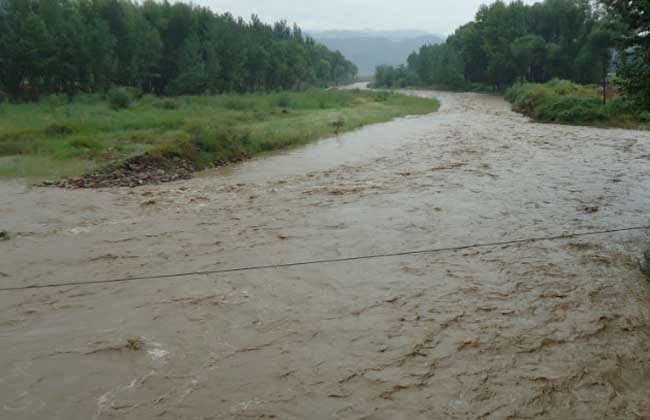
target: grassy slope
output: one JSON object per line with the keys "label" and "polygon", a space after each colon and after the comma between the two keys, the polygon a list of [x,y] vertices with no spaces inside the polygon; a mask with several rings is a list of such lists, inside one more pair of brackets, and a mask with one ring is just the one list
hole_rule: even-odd
{"label": "grassy slope", "polygon": [[526,115],[539,122],[581,125],[589,125],[601,127],[646,128],[650,122],[650,112],[641,112],[632,104],[620,97],[612,97],[605,106],[602,102],[601,94],[596,87],[578,85],[569,81],[555,80],[545,84],[521,84],[513,86],[506,94],[506,98],[513,103],[513,109]]}
{"label": "grassy slope", "polygon": [[189,154],[201,166],[212,162],[250,156],[263,152],[305,143],[337,132],[353,130],[364,125],[385,121],[400,116],[433,112],[440,106],[435,100],[372,92],[311,90],[307,92],[217,96],[168,99],[145,97],[137,101],[127,109],[116,111],[98,97],[82,96],[69,105],[64,98],[51,97],[36,103],[16,105],[0,104],[0,177],[51,177],[75,176],[109,163],[147,152],[167,156]]}

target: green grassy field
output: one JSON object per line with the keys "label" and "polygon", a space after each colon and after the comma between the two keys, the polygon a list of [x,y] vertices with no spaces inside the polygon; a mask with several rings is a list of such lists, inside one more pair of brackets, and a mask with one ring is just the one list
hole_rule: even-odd
{"label": "green grassy field", "polygon": [[530,117],[539,122],[582,125],[590,125],[602,127],[641,128],[647,128],[650,123],[650,112],[640,112],[635,105],[616,95],[608,99],[608,103],[603,105],[602,94],[597,87],[580,85],[564,80],[554,80],[545,84],[535,84],[529,83],[515,85],[507,91],[506,97],[513,105],[513,109]]}
{"label": "green grassy field", "polygon": [[177,156],[193,160],[199,168],[217,162],[249,157],[264,152],[306,143],[339,132],[349,131],[364,125],[386,121],[400,116],[429,113],[438,109],[439,103],[435,100],[379,92],[310,90],[305,92],[166,98],[147,96],[134,100],[127,109],[114,110],[107,101],[97,96],[78,96],[70,104],[66,97],[48,97],[37,103],[16,104],[0,103],[0,177],[56,178],[81,175],[85,172],[134,156],[147,153],[165,158]]}

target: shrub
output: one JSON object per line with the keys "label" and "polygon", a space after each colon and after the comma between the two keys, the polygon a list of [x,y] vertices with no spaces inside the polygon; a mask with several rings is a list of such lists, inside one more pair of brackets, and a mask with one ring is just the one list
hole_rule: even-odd
{"label": "shrub", "polygon": [[585,104],[579,104],[558,114],[557,120],[563,122],[572,123],[570,122],[586,123],[603,121],[607,121],[608,117],[600,106],[593,106]]}
{"label": "shrub", "polygon": [[639,120],[644,123],[650,123],[650,111],[645,111],[639,114]]}
{"label": "shrub", "polygon": [[510,88],[506,93],[506,98],[513,103],[513,109],[530,117],[534,116],[536,107],[551,93],[543,85],[529,84],[517,84]]}
{"label": "shrub", "polygon": [[117,88],[111,90],[108,94],[108,100],[111,106],[115,111],[128,108],[131,104],[132,100],[131,96],[127,90],[123,88]]}
{"label": "shrub", "polygon": [[627,113],[630,105],[621,99],[614,99],[606,106],[602,104],[602,100],[594,88],[587,86],[582,86],[569,81],[561,80],[554,80],[546,84],[536,84],[528,83],[515,85],[507,91],[506,97],[513,105],[513,109],[539,121],[546,122],[579,123],[595,123],[607,121],[614,117],[620,117]]}
{"label": "shrub", "polygon": [[638,109],[634,103],[624,98],[621,97],[610,100],[605,107],[607,114],[613,117],[620,116],[624,116],[628,115],[631,116],[637,113],[637,109]]}
{"label": "shrub", "polygon": [[571,97],[553,97],[540,102],[535,111],[534,117],[540,121],[549,122],[594,122],[607,120],[607,116],[600,101],[596,98],[586,99]]}
{"label": "shrub", "polygon": [[554,79],[546,84],[545,87],[550,90],[555,94],[562,96],[573,96],[577,95],[580,91],[580,86],[570,81],[557,79]]}

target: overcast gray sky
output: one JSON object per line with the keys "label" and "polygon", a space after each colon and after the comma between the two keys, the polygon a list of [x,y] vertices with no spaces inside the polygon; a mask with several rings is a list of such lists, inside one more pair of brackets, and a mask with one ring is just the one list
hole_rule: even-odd
{"label": "overcast gray sky", "polygon": [[[450,34],[457,27],[471,20],[481,4],[489,2],[488,0],[193,0],[193,3],[210,7],[213,11],[222,13],[227,11],[236,16],[242,16],[247,18],[255,12],[263,21],[275,21],[284,19],[291,23],[297,23],[305,29],[319,30],[328,29],[370,29],[379,30],[416,29],[445,34]],[[535,0],[523,0],[527,3],[533,3]]]}

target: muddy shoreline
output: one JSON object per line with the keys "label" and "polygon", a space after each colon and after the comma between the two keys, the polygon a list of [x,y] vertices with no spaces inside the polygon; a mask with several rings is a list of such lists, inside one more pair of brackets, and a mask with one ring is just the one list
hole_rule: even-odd
{"label": "muddy shoreline", "polygon": [[[649,241],[647,231],[357,262],[113,284],[0,293],[0,419],[63,419],[326,419],[634,419],[650,417],[650,287],[635,262]],[[647,132],[532,124],[499,98],[472,94],[413,92],[440,97],[443,106],[437,114],[373,126],[288,152],[219,169],[189,180],[131,188],[78,189],[30,188],[19,182],[0,182],[0,217],[11,238],[0,242],[0,281],[4,287],[206,270],[500,241],[647,224],[650,136]]]}

